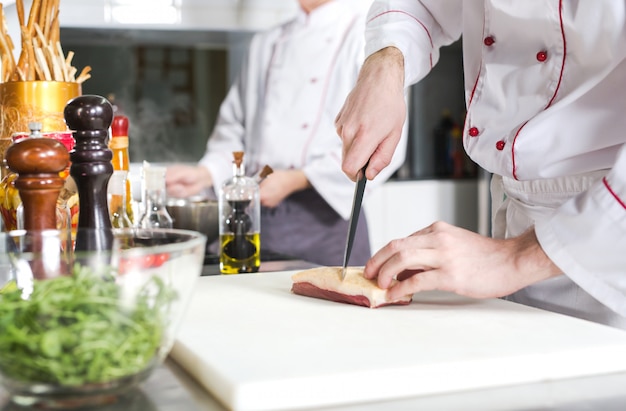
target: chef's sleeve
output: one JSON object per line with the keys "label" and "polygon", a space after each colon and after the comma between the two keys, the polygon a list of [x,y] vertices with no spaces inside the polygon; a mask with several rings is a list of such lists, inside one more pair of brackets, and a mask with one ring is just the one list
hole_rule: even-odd
{"label": "chef's sleeve", "polygon": [[405,85],[408,86],[420,80],[429,72],[439,59],[439,48],[450,44],[459,39],[461,35],[462,23],[463,0],[388,0],[374,2],[369,10],[365,35],[366,41],[365,55],[368,56],[386,47],[393,46],[399,49],[405,57]]}
{"label": "chef's sleeve", "polygon": [[626,317],[626,146],[623,146],[614,166],[606,176],[584,192],[562,205],[549,219],[536,222],[535,228],[538,241],[551,260],[573,281],[601,303],[622,316]]}
{"label": "chef's sleeve", "polygon": [[[249,74],[250,55],[251,51],[243,59],[239,74],[235,79],[220,107],[214,128],[208,140],[205,154],[199,161],[199,165],[206,167],[212,176],[215,193],[219,188],[221,183],[232,177],[233,151],[245,151],[244,145],[245,131],[245,99]],[[254,43],[257,39],[253,38],[250,50],[254,49]]]}

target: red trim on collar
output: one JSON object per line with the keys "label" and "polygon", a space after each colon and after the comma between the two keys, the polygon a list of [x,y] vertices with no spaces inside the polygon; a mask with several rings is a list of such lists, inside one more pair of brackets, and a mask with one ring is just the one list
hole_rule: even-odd
{"label": "red trim on collar", "polygon": [[621,199],[617,194],[611,187],[606,177],[605,176],[602,180],[605,186],[610,193],[621,206],[625,209],[626,209],[626,201]]}

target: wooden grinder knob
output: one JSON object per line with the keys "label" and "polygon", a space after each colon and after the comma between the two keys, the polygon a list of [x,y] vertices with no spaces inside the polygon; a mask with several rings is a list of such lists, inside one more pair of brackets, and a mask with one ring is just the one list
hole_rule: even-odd
{"label": "wooden grinder knob", "polygon": [[69,159],[68,151],[62,143],[50,138],[28,138],[10,146],[7,150],[5,158],[9,169],[18,174],[18,176],[14,183],[19,192],[23,207],[23,213],[24,229],[32,230],[56,229],[56,204],[60,191],[64,185],[64,179],[58,175],[67,167]]}
{"label": "wooden grinder knob", "polygon": [[107,187],[109,179],[113,173],[112,158],[112,153],[106,144],[106,140],[113,116],[113,109],[110,103],[103,97],[95,95],[84,95],[73,99],[65,106],[64,115],[67,126],[72,130],[76,144],[70,155],[71,162],[70,173],[76,184],[79,197],[80,208],[75,250],[111,250],[113,241],[112,227],[108,210],[107,197]]}

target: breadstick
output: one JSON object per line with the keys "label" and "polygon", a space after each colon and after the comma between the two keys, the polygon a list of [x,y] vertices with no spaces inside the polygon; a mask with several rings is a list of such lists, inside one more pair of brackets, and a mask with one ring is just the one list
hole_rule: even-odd
{"label": "breadstick", "polygon": [[81,72],[79,76],[80,77],[87,74],[91,71],[91,67],[89,66],[85,66]]}
{"label": "breadstick", "polygon": [[15,61],[12,48],[10,45],[10,37],[6,33],[4,21],[5,21],[4,13],[0,3],[0,21],[2,25],[0,32],[0,50],[3,56],[7,55],[6,56],[6,63],[2,67],[4,74],[3,78],[4,80],[7,76],[11,76],[15,69]]}
{"label": "breadstick", "polygon": [[26,75],[21,68],[17,67],[16,72],[17,70],[19,80],[22,81],[27,81],[26,76]]}
{"label": "breadstick", "polygon": [[49,61],[52,68],[53,80],[58,81],[64,81],[64,77],[60,67],[53,48],[51,45],[46,45],[46,49],[48,56]]}
{"label": "breadstick", "polygon": [[74,52],[70,50],[68,53],[67,58],[66,56],[65,62],[66,66],[70,67],[71,65],[72,60],[74,55]]}
{"label": "breadstick", "polygon": [[82,83],[88,79],[92,77],[91,76],[90,74],[87,74],[79,76],[76,80],[77,83]]}
{"label": "breadstick", "polygon": [[16,0],[16,4],[18,19],[20,27],[24,25],[25,24],[24,17],[25,17],[24,12],[24,7],[23,0]]}
{"label": "breadstick", "polygon": [[7,59],[5,54],[1,54],[0,59],[1,64],[0,81],[4,82],[5,80],[5,71],[7,63],[6,64]]}
{"label": "breadstick", "polygon": [[34,26],[35,32],[38,39],[40,43],[40,46],[45,46],[47,43],[46,39],[44,35],[40,25],[37,23],[35,23]]}
{"label": "breadstick", "polygon": [[65,63],[64,53],[61,45],[59,41],[56,42],[56,48],[58,53],[57,60],[58,58],[58,63],[60,67],[63,74],[63,81],[70,81],[68,74],[68,68],[66,64]]}
{"label": "breadstick", "polygon": [[51,76],[46,60],[43,50],[39,47],[35,47],[35,54],[37,61],[38,65],[43,73],[44,77],[43,79],[47,81],[51,81]]}
{"label": "breadstick", "polygon": [[27,27],[30,34],[33,35],[34,25],[37,21],[38,17],[38,13],[40,6],[40,1],[42,0],[33,0],[30,11],[29,16]]}
{"label": "breadstick", "polygon": [[41,0],[41,6],[39,12],[38,19],[38,23],[43,33],[47,34],[48,27],[49,21],[49,12],[50,14],[49,7],[49,1],[47,0]]}
{"label": "breadstick", "polygon": [[60,41],[60,28],[59,15],[60,11],[59,6],[59,0],[50,0],[51,2],[50,10],[52,18],[50,25],[50,29],[49,38],[52,43]]}
{"label": "breadstick", "polygon": [[71,66],[69,70],[68,75],[69,80],[67,81],[75,81],[75,75],[77,70],[76,67]]}
{"label": "breadstick", "polygon": [[91,76],[92,75],[88,74],[91,70],[91,67],[89,66],[85,66],[79,75],[76,79],[76,82],[81,83],[90,78]]}
{"label": "breadstick", "polygon": [[36,65],[34,51],[32,42],[32,38],[25,25],[21,27],[21,32],[23,40],[23,48],[22,52],[24,56],[24,67],[20,66],[19,68],[24,69],[25,67],[26,71],[27,81],[35,81],[35,67]]}
{"label": "breadstick", "polygon": [[60,41],[60,31],[59,14],[59,10],[57,9],[52,20],[50,24],[49,32],[47,33],[46,33],[50,43],[54,44]]}

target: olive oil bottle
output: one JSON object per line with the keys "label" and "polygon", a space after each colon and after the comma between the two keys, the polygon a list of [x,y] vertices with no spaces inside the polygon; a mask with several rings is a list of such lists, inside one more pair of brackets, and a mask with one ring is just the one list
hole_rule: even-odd
{"label": "olive oil bottle", "polygon": [[220,218],[219,225],[220,248],[219,252],[220,258],[220,270],[222,274],[233,274],[258,272],[260,265],[260,206],[259,185],[254,179],[246,176],[243,160],[244,152],[234,152],[233,171],[233,177],[222,184],[219,193],[218,205]]}

